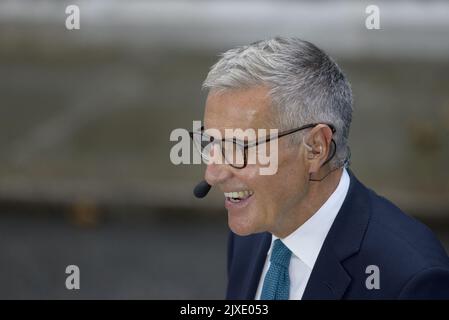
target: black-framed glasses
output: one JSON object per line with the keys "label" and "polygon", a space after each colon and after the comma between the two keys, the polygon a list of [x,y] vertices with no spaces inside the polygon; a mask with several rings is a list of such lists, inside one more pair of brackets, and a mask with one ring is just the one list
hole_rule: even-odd
{"label": "black-framed glasses", "polygon": [[[287,130],[275,135],[270,135],[263,138],[259,138],[254,141],[243,141],[236,138],[230,139],[222,138],[224,139],[217,139],[204,133],[204,127],[201,127],[200,131],[194,132],[189,132],[189,133],[194,145],[199,152],[206,163],[209,162],[215,149],[215,145],[218,145],[226,164],[228,164],[237,169],[244,169],[248,163],[248,149],[270,141],[276,139],[295,133],[302,130],[314,127],[321,123],[313,123],[314,124],[309,124],[296,128]],[[336,152],[336,145],[333,139],[331,141],[334,146],[332,154],[326,161],[325,164],[332,159]],[[331,124],[327,123],[322,123],[328,126],[334,135],[336,131],[335,127]]]}

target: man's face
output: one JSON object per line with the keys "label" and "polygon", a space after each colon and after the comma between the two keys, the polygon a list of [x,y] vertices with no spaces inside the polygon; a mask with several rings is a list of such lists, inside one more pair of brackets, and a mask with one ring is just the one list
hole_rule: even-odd
{"label": "man's face", "polygon": [[[288,136],[278,140],[278,169],[275,175],[260,175],[261,164],[248,164],[244,169],[236,169],[227,164],[209,164],[206,170],[205,177],[209,184],[216,186],[224,193],[248,191],[242,198],[248,197],[237,202],[225,197],[225,205],[228,211],[228,224],[232,231],[240,235],[245,235],[267,231],[278,234],[285,229],[285,225],[295,220],[295,210],[303,199],[307,191],[308,169],[304,160],[304,151],[301,145],[290,145]],[[224,138],[226,129],[254,129],[257,133],[257,129],[278,129],[269,124],[274,122],[274,116],[267,88],[262,86],[248,89],[230,90],[222,93],[210,92],[206,101],[205,116],[205,129],[215,128],[219,130]]]}

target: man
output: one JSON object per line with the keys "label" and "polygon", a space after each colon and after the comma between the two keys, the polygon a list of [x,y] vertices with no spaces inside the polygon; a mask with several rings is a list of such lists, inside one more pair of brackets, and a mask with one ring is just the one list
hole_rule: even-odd
{"label": "man", "polygon": [[203,86],[209,90],[204,114],[204,129],[200,134],[203,140],[206,130],[214,128],[225,137],[225,129],[233,128],[250,129],[280,129],[276,138],[278,159],[276,174],[260,175],[261,163],[236,163],[227,157],[229,150],[246,153],[250,150],[241,137],[226,140],[209,134],[208,141],[215,141],[207,151],[200,145],[203,156],[209,160],[205,175],[206,181],[224,192],[230,231],[228,247],[228,299],[394,299],[449,298],[449,259],[439,242],[428,228],[405,214],[391,203],[364,186],[347,167],[349,163],[348,135],[352,116],[352,95],[350,86],[343,73],[332,59],[311,43],[293,38],[279,37],[228,50],[211,69]]}

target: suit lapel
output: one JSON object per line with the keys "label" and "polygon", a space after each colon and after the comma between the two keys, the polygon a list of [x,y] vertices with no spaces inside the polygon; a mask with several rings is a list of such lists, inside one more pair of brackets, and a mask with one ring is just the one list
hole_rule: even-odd
{"label": "suit lapel", "polygon": [[338,299],[342,298],[351,281],[351,278],[344,268],[342,262],[359,251],[370,217],[370,209],[368,195],[368,190],[357,180],[352,172],[348,170],[350,177],[350,184],[347,196],[327,236],[316,262],[303,295],[303,299]]}
{"label": "suit lapel", "polygon": [[[255,258],[250,260],[251,262],[248,268],[247,278],[247,285],[243,286],[244,290],[244,299],[250,300],[255,298],[256,293],[258,286],[260,278],[266,258],[267,253],[271,244],[272,237],[270,233],[265,232],[265,233],[260,234],[261,240],[254,243],[257,243],[254,249],[255,250],[254,254]],[[252,255],[252,253],[249,254]]]}
{"label": "suit lapel", "polygon": [[315,265],[308,283],[302,298],[303,300],[318,299],[322,300],[331,299],[340,299],[351,281],[351,277],[347,273],[336,256],[332,252],[328,252],[321,257],[321,258]]}

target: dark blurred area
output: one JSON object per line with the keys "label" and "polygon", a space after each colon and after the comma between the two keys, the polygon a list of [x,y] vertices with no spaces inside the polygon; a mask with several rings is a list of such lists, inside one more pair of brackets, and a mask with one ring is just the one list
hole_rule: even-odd
{"label": "dark blurred area", "polygon": [[[197,165],[172,165],[169,156],[173,143],[168,139],[172,130],[178,128],[192,129],[192,120],[201,120],[205,94],[201,89],[201,83],[220,52],[235,46],[278,35],[297,36],[316,44],[335,58],[351,82],[355,100],[350,142],[352,153],[351,168],[363,182],[433,229],[448,250],[449,244],[449,5],[447,1],[379,1],[381,30],[365,29],[366,1],[115,1],[111,0],[73,1],[0,1],[0,268],[0,298],[113,299],[222,299],[225,291],[227,222],[222,196],[215,189],[203,201],[193,198],[192,189],[202,177],[204,167]],[[65,267],[71,264],[79,266],[81,273],[81,289],[70,291],[65,288]],[[65,8],[72,3],[80,7],[80,30],[67,30]]]}

